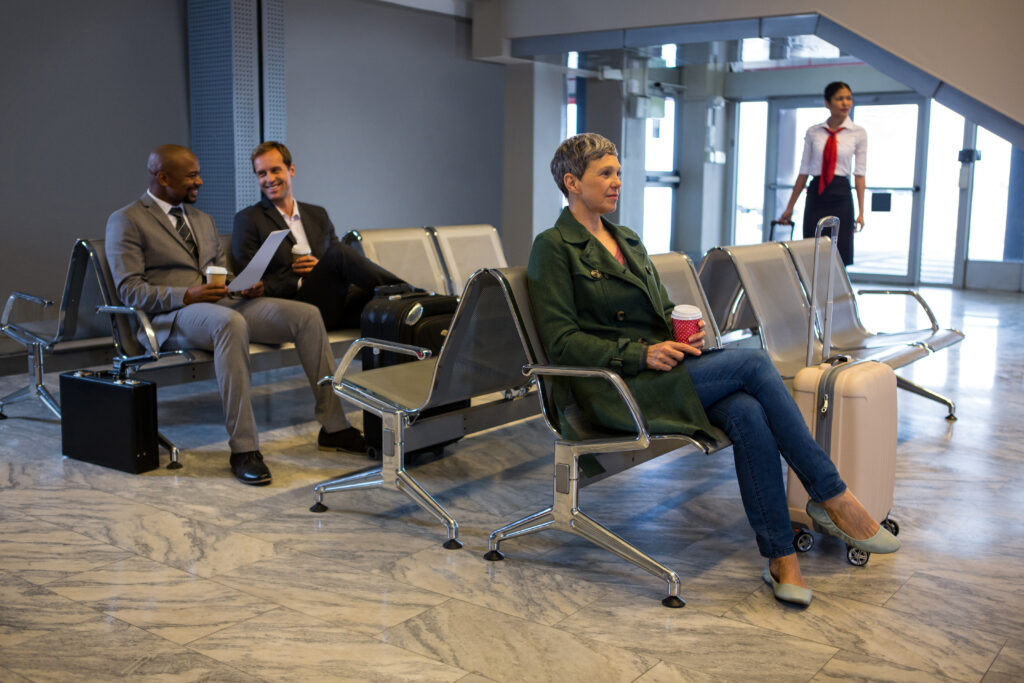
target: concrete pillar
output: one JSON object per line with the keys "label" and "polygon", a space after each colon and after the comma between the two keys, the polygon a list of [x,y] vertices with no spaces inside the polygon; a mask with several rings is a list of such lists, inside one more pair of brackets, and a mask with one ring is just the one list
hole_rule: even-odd
{"label": "concrete pillar", "polygon": [[507,65],[505,77],[505,106],[502,193],[502,223],[500,231],[509,265],[526,265],[535,235],[553,226],[560,211],[560,193],[550,174],[550,162],[555,150],[562,140],[562,110],[565,94],[565,77],[562,68],[542,63],[527,63]]}
{"label": "concrete pillar", "polygon": [[600,134],[612,141],[618,149],[623,181],[617,211],[607,216],[610,221],[627,226],[642,236],[644,184],[646,177],[644,162],[645,130],[645,119],[627,117],[627,105],[622,81],[610,80],[588,79],[584,131]]}
{"label": "concrete pillar", "polygon": [[[725,190],[728,178],[724,161],[728,128],[722,96],[724,91],[725,43],[717,42],[707,45],[685,45],[685,63],[696,65],[683,68],[683,80],[686,90],[678,105],[680,109],[677,158],[681,179],[677,210],[678,222],[673,234],[672,249],[686,252],[697,261],[710,248],[724,243],[723,226],[727,225],[724,213]],[[705,51],[705,55],[692,55],[693,50]]]}

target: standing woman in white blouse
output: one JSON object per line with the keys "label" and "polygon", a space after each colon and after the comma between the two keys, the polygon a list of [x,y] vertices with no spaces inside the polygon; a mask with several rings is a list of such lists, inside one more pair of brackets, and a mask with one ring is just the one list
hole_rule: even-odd
{"label": "standing woman in white blouse", "polygon": [[[824,99],[830,115],[826,122],[812,126],[807,131],[799,174],[785,210],[778,219],[780,223],[790,222],[796,200],[807,183],[808,176],[814,176],[809,184],[803,218],[803,233],[805,238],[813,237],[816,224],[824,216],[834,215],[840,219],[840,232],[837,245],[845,265],[853,264],[853,232],[859,232],[864,226],[864,207],[867,137],[865,129],[855,124],[848,116],[853,105],[852,91],[845,82],[832,82],[825,88]],[[850,181],[852,171],[859,210],[855,220]]]}

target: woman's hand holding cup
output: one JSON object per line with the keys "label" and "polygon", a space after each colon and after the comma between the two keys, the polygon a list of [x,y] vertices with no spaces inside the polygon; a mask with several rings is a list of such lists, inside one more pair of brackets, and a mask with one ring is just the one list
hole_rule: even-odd
{"label": "woman's hand holding cup", "polygon": [[648,347],[646,361],[647,367],[653,370],[666,371],[670,370],[683,361],[686,355],[701,355],[705,335],[703,322],[700,310],[696,306],[680,305],[673,310],[672,319],[675,340],[662,342]]}

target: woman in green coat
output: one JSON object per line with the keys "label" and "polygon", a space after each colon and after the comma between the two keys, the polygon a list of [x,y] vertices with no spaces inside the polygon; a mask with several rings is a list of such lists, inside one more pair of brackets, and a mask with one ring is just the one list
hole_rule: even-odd
{"label": "woman in green coat", "polygon": [[[675,341],[670,317],[673,305],[637,234],[602,217],[616,209],[622,182],[616,147],[601,135],[586,133],[562,142],[551,163],[552,175],[569,203],[553,226],[535,238],[528,269],[529,290],[538,328],[549,358],[560,365],[610,368],[624,378],[654,433],[709,433],[712,424],[724,430],[732,441],[741,497],[761,554],[769,560],[762,576],[780,600],[807,605],[813,596],[802,578],[793,545],[780,454],[801,480],[811,497],[807,513],[828,531],[853,546],[875,553],[895,552],[900,542],[872,519],[843,482],[827,454],[814,442],[786,386],[763,350],[729,349],[703,352],[703,329],[684,343]],[[574,379],[555,384],[553,399],[560,413],[573,396],[589,421],[629,432],[634,426],[619,398],[598,379]],[[572,432],[563,419],[562,429]]]}

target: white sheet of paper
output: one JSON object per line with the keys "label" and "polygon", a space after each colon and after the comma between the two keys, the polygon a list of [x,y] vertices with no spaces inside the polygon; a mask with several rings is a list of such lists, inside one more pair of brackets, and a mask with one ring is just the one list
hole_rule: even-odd
{"label": "white sheet of paper", "polygon": [[241,291],[255,286],[261,279],[270,261],[284,238],[290,233],[288,229],[272,231],[244,270],[236,276],[228,286],[229,291]]}

